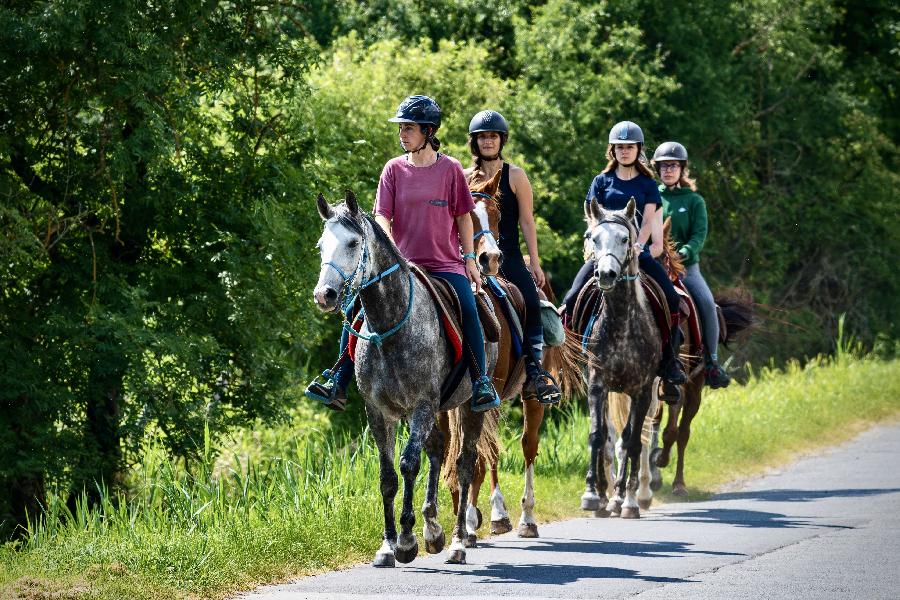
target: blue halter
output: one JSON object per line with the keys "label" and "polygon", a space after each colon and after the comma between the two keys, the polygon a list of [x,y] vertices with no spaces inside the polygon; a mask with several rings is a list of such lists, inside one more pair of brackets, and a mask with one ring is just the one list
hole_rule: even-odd
{"label": "blue halter", "polygon": [[[374,332],[364,334],[353,329],[352,324],[347,318],[347,313],[362,290],[382,280],[400,268],[399,261],[368,280],[363,280],[358,287],[354,288],[352,284],[358,275],[364,272],[368,259],[368,237],[363,233],[363,252],[361,258],[353,272],[350,276],[346,275],[340,267],[330,261],[322,263],[336,270],[342,279],[342,286],[340,294],[345,298],[341,303],[341,313],[343,321],[342,327],[348,334],[372,343],[377,346],[381,345],[384,339],[394,334],[409,320],[414,304],[414,281],[412,273],[409,274],[409,293],[408,306],[405,314],[399,323],[386,332],[381,334]],[[364,317],[364,310],[359,314]]]}

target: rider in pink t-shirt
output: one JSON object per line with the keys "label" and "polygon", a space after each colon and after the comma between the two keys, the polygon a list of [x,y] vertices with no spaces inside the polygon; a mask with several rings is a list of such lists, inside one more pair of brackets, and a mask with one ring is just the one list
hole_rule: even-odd
{"label": "rider in pink t-shirt", "polygon": [[[435,136],[441,122],[441,112],[436,102],[427,96],[410,96],[401,103],[392,122],[399,123],[400,142],[406,153],[387,162],[382,172],[376,197],[375,220],[395,242],[403,256],[427,270],[432,276],[444,279],[454,288],[461,303],[464,355],[468,361],[473,390],[472,407],[476,412],[499,407],[500,399],[487,372],[483,337],[472,288],[480,289],[480,275],[473,250],[473,230],[470,213],[474,206],[460,162],[439,152],[440,142]],[[306,394],[323,402],[332,409],[343,410],[346,400],[346,389],[352,376],[352,366],[346,361],[333,373],[327,372],[327,382],[314,381],[307,387]]]}

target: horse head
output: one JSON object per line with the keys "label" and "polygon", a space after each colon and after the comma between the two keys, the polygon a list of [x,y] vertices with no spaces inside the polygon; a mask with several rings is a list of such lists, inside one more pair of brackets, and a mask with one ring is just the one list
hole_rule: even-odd
{"label": "horse head", "polygon": [[498,245],[500,210],[498,201],[496,197],[502,170],[496,173],[489,181],[478,183],[470,183],[470,191],[475,201],[475,209],[471,212],[473,223],[475,250],[480,271],[486,276],[496,276],[504,259]]}
{"label": "horse head", "polygon": [[322,311],[329,312],[338,309],[340,299],[345,290],[357,286],[364,274],[367,251],[367,240],[358,205],[354,194],[347,190],[344,203],[335,206],[329,205],[321,193],[317,198],[317,209],[324,222],[324,231],[316,245],[319,251],[321,264],[319,277],[313,293],[316,304]]}
{"label": "horse head", "polygon": [[632,198],[624,211],[606,211],[597,203],[596,199],[592,199],[586,208],[590,228],[587,235],[595,265],[595,273],[600,289],[609,290],[619,281],[630,275],[636,273],[634,245],[637,238],[637,231],[633,223],[635,204]]}

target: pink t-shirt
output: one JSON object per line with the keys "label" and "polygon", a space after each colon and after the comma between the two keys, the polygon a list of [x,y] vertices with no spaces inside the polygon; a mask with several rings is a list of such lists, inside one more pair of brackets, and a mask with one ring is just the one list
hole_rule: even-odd
{"label": "pink t-shirt", "polygon": [[471,212],[475,207],[460,164],[456,159],[439,153],[437,161],[428,167],[416,167],[403,155],[387,162],[380,177],[374,212],[392,221],[392,235],[400,251],[406,258],[430,271],[449,272],[466,275],[465,266],[461,256],[459,235],[455,217]]}

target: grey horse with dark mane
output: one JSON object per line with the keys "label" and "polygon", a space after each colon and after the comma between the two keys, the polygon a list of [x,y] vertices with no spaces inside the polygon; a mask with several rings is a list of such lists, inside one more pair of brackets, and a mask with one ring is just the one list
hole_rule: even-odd
{"label": "grey horse with dark mane", "polygon": [[[636,498],[639,464],[642,447],[641,432],[653,398],[653,387],[661,352],[660,336],[651,308],[640,283],[637,257],[633,249],[638,234],[633,221],[635,206],[632,199],[624,211],[606,211],[593,199],[585,208],[589,228],[588,237],[595,261],[595,278],[603,293],[601,312],[589,334],[588,347],[589,358],[587,379],[591,429],[589,440],[590,456],[582,505],[582,509],[593,510],[597,516],[608,516],[610,510],[621,513],[622,518],[638,518],[641,510]],[[615,482],[616,496],[607,503],[605,496],[607,486],[606,451],[608,424],[607,402],[610,391],[626,394],[632,399],[628,419],[621,437],[624,457],[619,466]]]}
{"label": "grey horse with dark mane", "polygon": [[[484,414],[472,411],[469,403],[472,393],[470,380],[465,376],[454,394],[441,405],[441,388],[452,367],[453,359],[442,336],[440,319],[432,297],[387,235],[371,216],[360,210],[353,194],[348,191],[343,204],[331,207],[320,193],[317,200],[318,211],[324,222],[324,230],[318,244],[322,265],[314,296],[320,309],[331,312],[339,308],[341,301],[357,293],[366,319],[356,336],[355,371],[370,429],[378,448],[380,464],[380,485],[384,514],[384,540],[374,559],[374,567],[393,567],[396,561],[407,564],[415,558],[419,550],[414,528],[413,492],[424,449],[430,465],[423,510],[425,548],[430,554],[442,551],[446,538],[437,518],[437,485],[446,440],[436,424],[437,413],[459,407],[462,426],[462,441],[456,462],[459,475],[459,507],[447,563],[465,563],[465,513],[477,457],[476,444],[483,428]],[[393,464],[397,423],[407,419],[410,434],[399,461],[404,483],[399,536],[396,529],[394,503],[399,481]],[[488,373],[496,362],[496,344],[487,344]]]}

